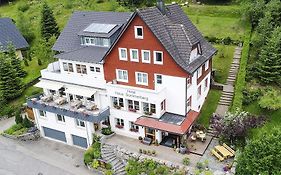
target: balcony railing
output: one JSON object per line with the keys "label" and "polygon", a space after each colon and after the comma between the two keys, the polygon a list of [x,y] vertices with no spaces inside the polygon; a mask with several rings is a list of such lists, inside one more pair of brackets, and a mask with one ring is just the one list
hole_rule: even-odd
{"label": "balcony railing", "polygon": [[54,100],[47,100],[49,101],[43,100],[45,96],[39,95],[41,96],[33,97],[27,99],[27,104],[29,107],[57,114],[74,118],[80,119],[86,121],[99,123],[109,117],[110,113],[109,107],[108,107],[104,109],[98,109],[90,110],[86,108],[86,106],[81,105],[80,107],[76,108],[72,106],[70,102],[65,102],[61,104],[57,104]]}

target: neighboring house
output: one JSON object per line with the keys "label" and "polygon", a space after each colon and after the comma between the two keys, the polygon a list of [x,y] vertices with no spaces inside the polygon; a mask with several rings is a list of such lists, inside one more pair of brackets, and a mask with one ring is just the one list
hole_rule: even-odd
{"label": "neighboring house", "polygon": [[28,101],[28,106],[33,108],[37,125],[43,136],[81,147],[88,147],[92,142],[92,134],[98,132],[105,125],[109,125],[116,133],[137,139],[139,136],[148,137],[167,146],[175,145],[179,146],[182,139],[188,136],[191,128],[198,116],[202,106],[209,91],[212,65],[212,58],[216,51],[203,37],[177,4],[168,5],[158,4],[158,6],[139,10],[133,13],[101,12],[75,12],[52,49],[61,53],[56,56],[59,60],[51,64],[45,69],[41,71],[42,79],[36,86],[44,89],[44,94],[38,98],[34,98]]}
{"label": "neighboring house", "polygon": [[18,30],[13,22],[10,18],[0,18],[0,51],[4,52],[6,51],[9,44],[12,44],[15,48],[17,57],[21,59],[23,58],[22,51],[29,47],[29,45],[25,39],[21,34],[19,30]]}

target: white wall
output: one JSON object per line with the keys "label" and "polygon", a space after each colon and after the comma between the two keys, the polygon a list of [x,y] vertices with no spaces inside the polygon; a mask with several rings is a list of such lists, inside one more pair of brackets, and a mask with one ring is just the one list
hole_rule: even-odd
{"label": "white wall", "polygon": [[70,135],[74,135],[82,137],[87,138],[88,145],[92,143],[92,135],[94,132],[94,130],[93,123],[84,121],[87,127],[84,128],[80,127],[77,126],[76,123],[75,119],[70,117],[65,116],[65,123],[58,122],[57,119],[56,115],[54,113],[46,112],[46,116],[48,116],[44,118],[39,115],[39,110],[35,109],[33,109],[35,116],[36,124],[41,133],[42,136],[44,136],[43,127],[45,127],[60,131],[65,132],[67,143],[67,144],[72,145],[73,145],[72,136]]}

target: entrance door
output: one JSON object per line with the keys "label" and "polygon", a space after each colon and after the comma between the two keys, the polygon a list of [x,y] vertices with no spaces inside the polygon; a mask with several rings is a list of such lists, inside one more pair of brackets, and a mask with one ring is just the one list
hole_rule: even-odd
{"label": "entrance door", "polygon": [[146,127],[145,130],[145,136],[152,139],[154,142],[155,140],[155,129],[150,128]]}

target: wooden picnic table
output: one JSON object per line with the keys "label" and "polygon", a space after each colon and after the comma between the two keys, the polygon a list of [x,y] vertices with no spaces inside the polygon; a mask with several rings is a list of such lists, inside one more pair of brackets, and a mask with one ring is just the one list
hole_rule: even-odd
{"label": "wooden picnic table", "polygon": [[227,149],[222,146],[218,145],[219,146],[215,146],[215,149],[225,158],[227,158],[233,156],[233,154],[227,150]]}

